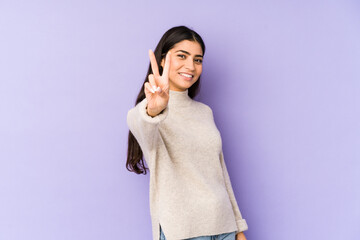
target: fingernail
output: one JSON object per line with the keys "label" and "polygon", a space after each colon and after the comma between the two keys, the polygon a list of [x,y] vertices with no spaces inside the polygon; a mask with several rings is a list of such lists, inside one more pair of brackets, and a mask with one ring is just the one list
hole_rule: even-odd
{"label": "fingernail", "polygon": [[156,92],[152,89],[149,90],[153,93],[154,93]]}
{"label": "fingernail", "polygon": [[160,94],[162,90],[160,87],[159,88],[158,86],[157,90]]}
{"label": "fingernail", "polygon": [[154,89],[152,90],[156,91],[156,89],[157,89],[155,85],[151,87]]}

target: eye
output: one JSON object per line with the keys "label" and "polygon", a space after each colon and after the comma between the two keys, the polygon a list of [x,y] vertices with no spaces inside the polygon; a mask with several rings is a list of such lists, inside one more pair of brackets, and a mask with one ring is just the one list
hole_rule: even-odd
{"label": "eye", "polygon": [[177,55],[181,58],[184,57],[185,59],[185,55],[181,54]]}
{"label": "eye", "polygon": [[202,63],[204,61],[201,59],[196,59],[195,61],[199,62],[197,63]]}

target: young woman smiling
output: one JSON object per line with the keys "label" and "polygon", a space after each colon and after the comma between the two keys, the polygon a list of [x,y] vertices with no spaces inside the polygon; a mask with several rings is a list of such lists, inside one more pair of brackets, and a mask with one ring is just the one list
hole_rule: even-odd
{"label": "young woman smiling", "polygon": [[170,29],[163,35],[154,51],[149,50],[150,63],[144,83],[135,102],[135,106],[127,112],[127,123],[129,127],[127,169],[138,174],[146,172],[143,157],[149,167],[150,175],[150,208],[153,236],[153,240],[177,240],[181,239],[202,240],[247,240],[243,232],[248,229],[246,221],[242,216],[235,198],[230,179],[224,159],[221,136],[215,124],[211,108],[207,105],[193,99],[199,91],[200,77],[202,70],[202,63],[205,51],[205,45],[199,34],[184,26],[178,26]]}

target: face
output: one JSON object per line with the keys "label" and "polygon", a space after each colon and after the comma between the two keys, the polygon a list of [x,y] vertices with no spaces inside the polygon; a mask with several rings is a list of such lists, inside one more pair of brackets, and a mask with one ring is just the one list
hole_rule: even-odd
{"label": "face", "polygon": [[[174,45],[173,49],[170,49],[171,53],[171,62],[169,72],[169,86],[170,90],[177,91],[184,91],[192,86],[198,79],[202,72],[202,68],[203,54],[201,46],[198,42],[186,40],[184,40]],[[161,66],[164,67],[165,59],[162,59]]]}

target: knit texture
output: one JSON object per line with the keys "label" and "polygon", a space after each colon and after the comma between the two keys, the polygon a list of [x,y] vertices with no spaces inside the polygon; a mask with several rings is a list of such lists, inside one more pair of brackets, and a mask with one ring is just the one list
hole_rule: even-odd
{"label": "knit texture", "polygon": [[153,240],[158,240],[160,233],[160,224],[167,240],[180,240],[188,238],[226,233],[235,231],[240,232],[248,229],[246,221],[242,216],[237,203],[226,166],[222,149],[222,142],[220,133],[215,124],[212,110],[208,105],[192,99],[188,95],[188,90],[180,92],[170,90],[168,106],[161,113],[154,117],[149,116],[146,111],[147,105],[146,97],[134,107],[127,112],[127,125],[141,147],[147,165],[150,173],[150,210],[152,225]]}

